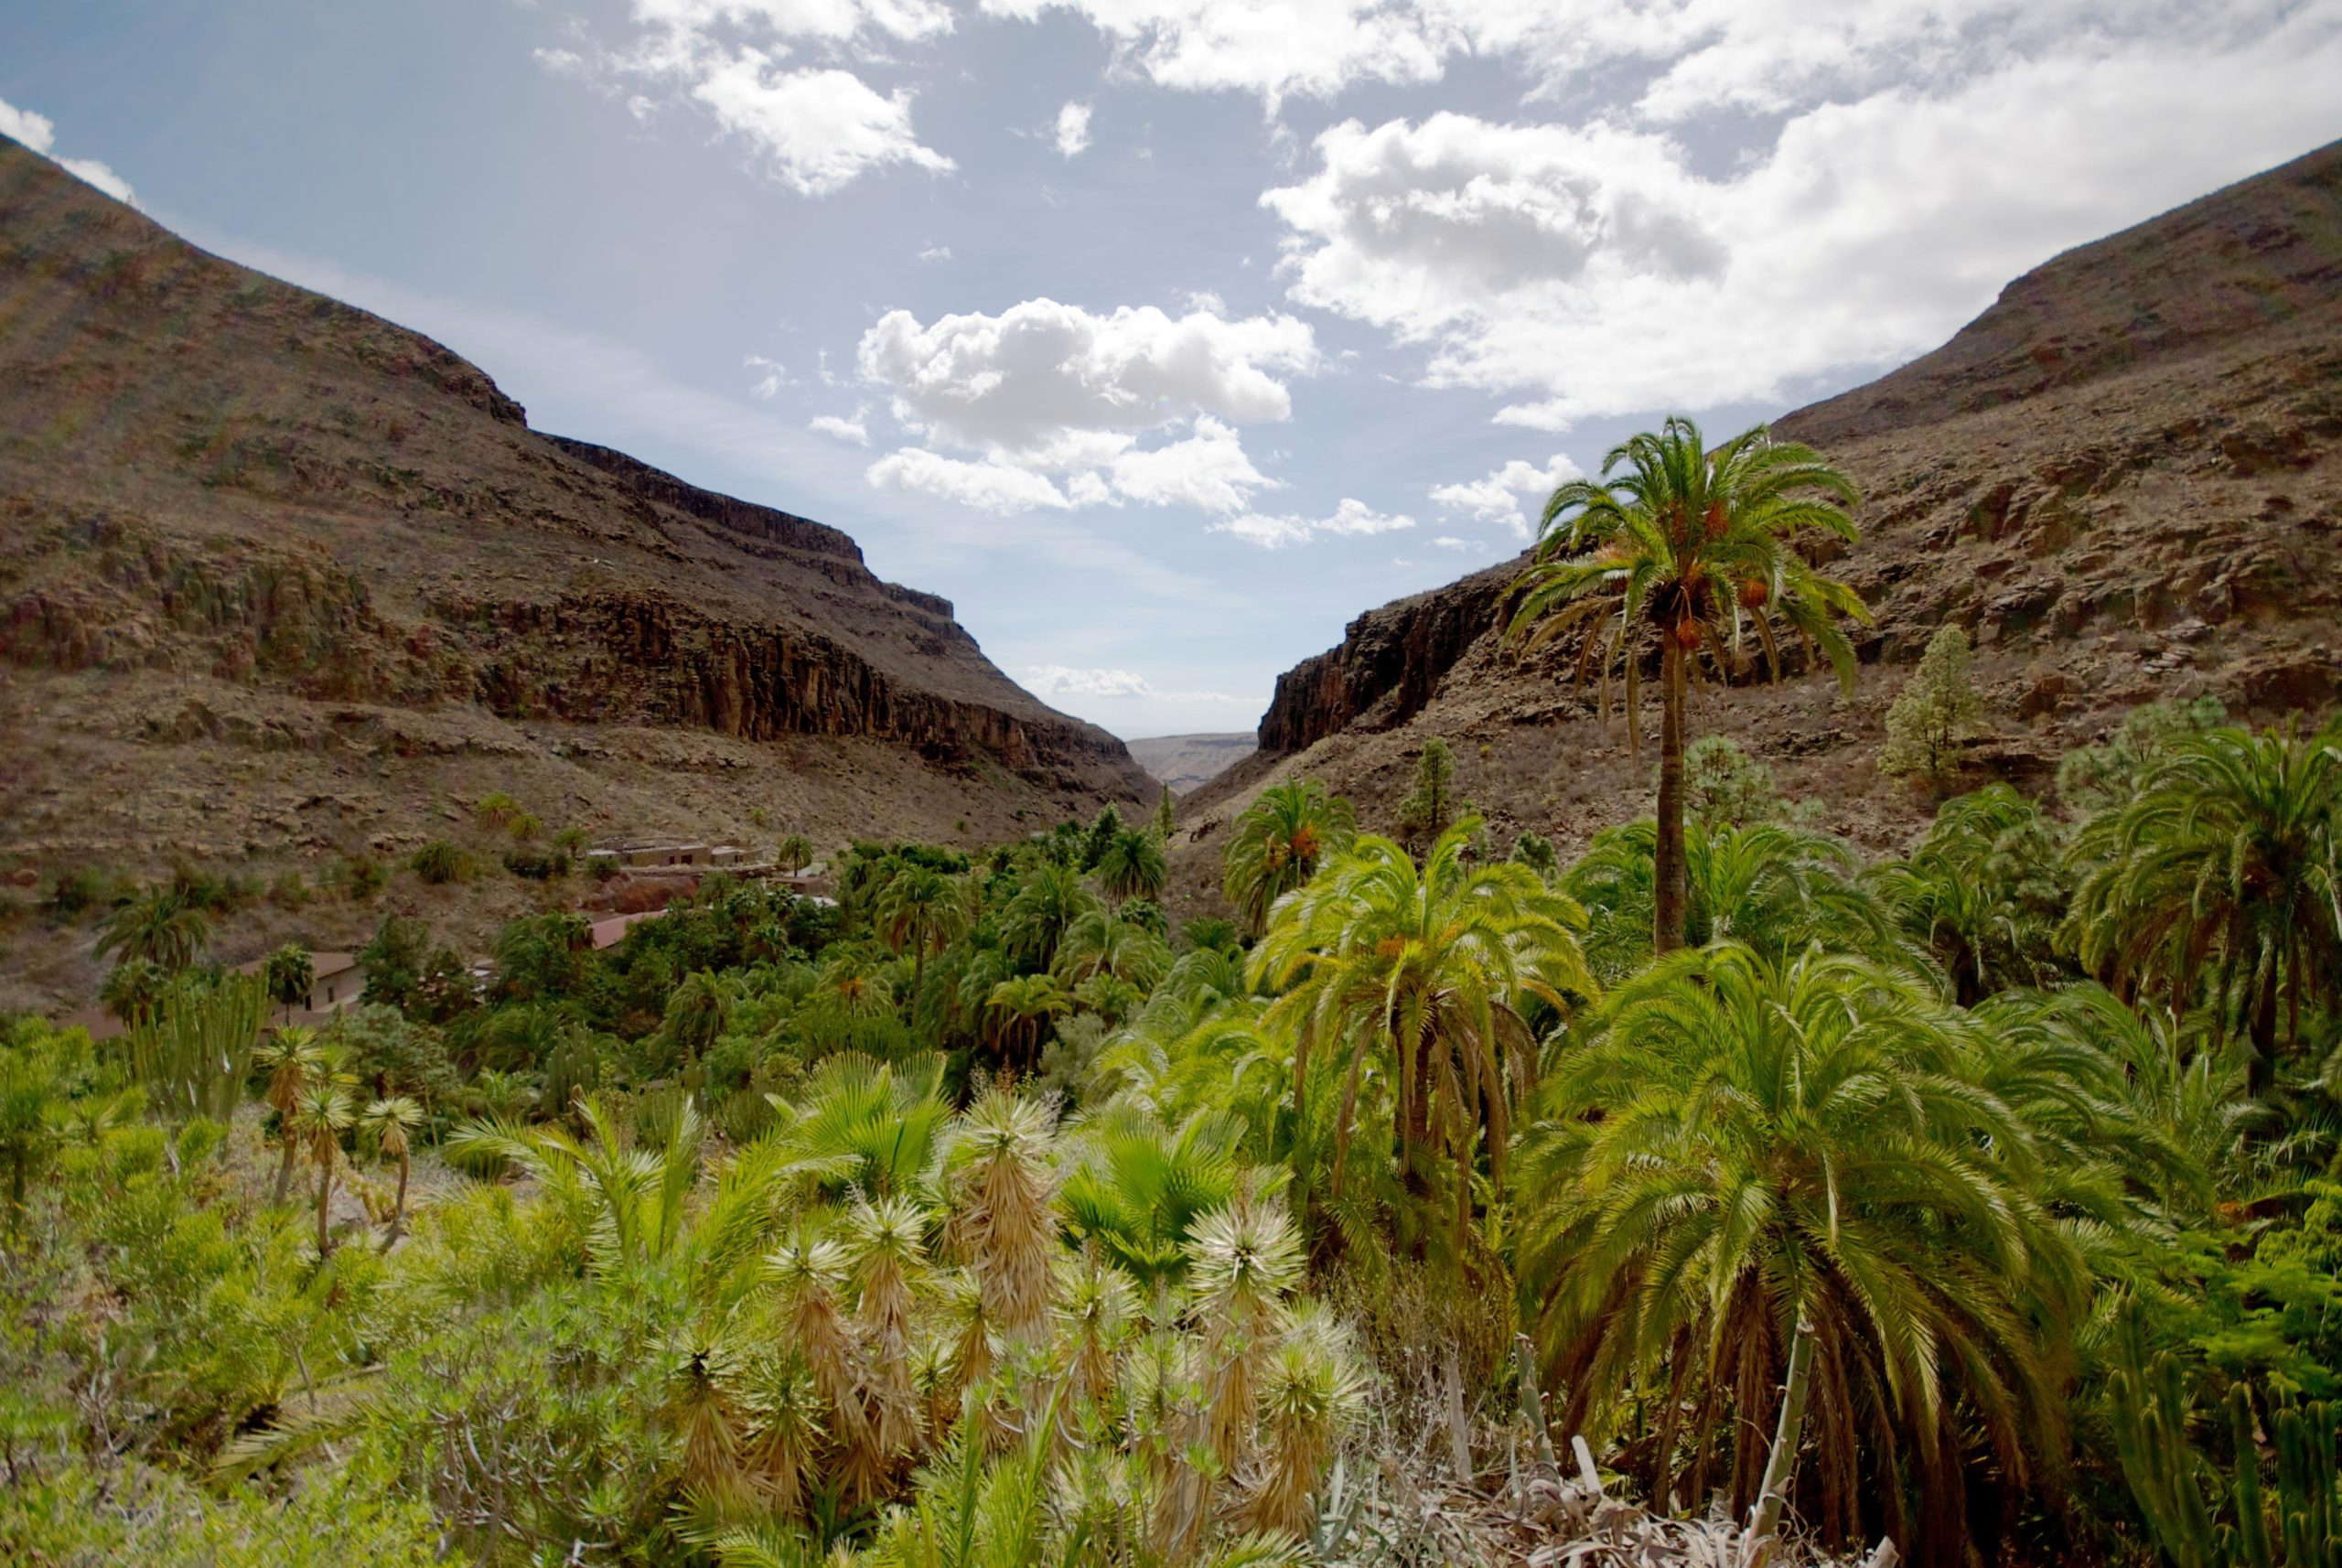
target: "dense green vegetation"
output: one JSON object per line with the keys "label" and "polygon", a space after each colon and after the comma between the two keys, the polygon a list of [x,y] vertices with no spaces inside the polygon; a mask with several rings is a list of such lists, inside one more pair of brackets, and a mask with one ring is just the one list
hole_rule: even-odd
{"label": "dense green vegetation", "polygon": [[[1231,918],[1167,921],[1165,828],[1105,814],[984,852],[862,843],[831,866],[835,905],[723,875],[601,952],[573,913],[532,915],[505,928],[483,978],[394,919],[371,947],[368,1003],[314,1030],[276,1023],[307,979],[296,950],[244,977],[208,970],[186,890],[125,899],[104,925],[135,1029],[106,1045],[33,1019],[0,1024],[1,1283],[12,1305],[0,1341],[0,1559],[12,1563],[869,1564],[1434,1563],[1469,1556],[1424,1497],[1506,1489],[1520,1466],[1582,1434],[1611,1487],[1681,1514],[1716,1508],[1803,1552],[1894,1540],[1909,1561],[2325,1565],[2337,1561],[2336,1415],[2342,1380],[2342,730],[2249,732],[2209,711],[2153,708],[2064,768],[2054,809],[1999,783],[1950,798],[1905,857],[1866,865],[1727,742],[1682,738],[1667,796],[1680,821],[1618,823],[1570,857],[1533,833],[1505,846],[1456,798],[1453,751],[1432,748],[1403,810],[1375,822],[1313,781],[1273,784],[1234,823],[1221,873]],[[1778,612],[1826,647],[1842,598],[1798,573],[1753,501],[1750,523],[1698,524],[1705,578],[1650,578],[1675,617]],[[539,831],[509,801],[482,817],[518,843]],[[1620,612],[1613,577],[1556,600]]]}

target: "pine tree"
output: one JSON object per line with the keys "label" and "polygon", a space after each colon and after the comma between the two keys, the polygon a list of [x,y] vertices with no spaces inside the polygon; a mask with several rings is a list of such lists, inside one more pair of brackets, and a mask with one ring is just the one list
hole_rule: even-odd
{"label": "pine tree", "polygon": [[1413,789],[1398,808],[1401,836],[1413,848],[1438,838],[1457,818],[1454,786],[1455,764],[1452,750],[1444,739],[1434,736],[1426,741],[1418,763]]}
{"label": "pine tree", "polygon": [[1982,706],[1971,681],[1971,648],[1965,633],[1956,626],[1944,626],[1931,639],[1918,667],[1886,714],[1887,739],[1880,757],[1880,771],[1892,775],[1918,775],[1939,785],[1950,776],[1961,741],[1975,732]]}

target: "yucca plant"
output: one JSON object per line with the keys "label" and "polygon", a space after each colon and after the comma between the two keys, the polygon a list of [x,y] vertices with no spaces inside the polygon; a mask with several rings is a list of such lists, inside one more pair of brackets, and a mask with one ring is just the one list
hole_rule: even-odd
{"label": "yucca plant", "polygon": [[914,1384],[912,1327],[915,1287],[925,1269],[928,1215],[908,1197],[889,1197],[859,1203],[846,1215],[844,1243],[859,1294],[854,1318],[856,1341],[861,1352],[862,1396],[869,1424],[868,1441],[848,1449],[846,1480],[855,1494],[867,1498],[878,1495],[896,1461],[914,1451],[923,1436],[922,1412]]}
{"label": "yucca plant", "polygon": [[982,1095],[948,1133],[945,1157],[951,1175],[953,1207],[951,1227],[951,1240],[980,1286],[986,1321],[996,1332],[1014,1337],[1030,1337],[1047,1326],[1053,1280],[1051,1265],[1057,1248],[1057,1219],[1051,1205],[1058,1180],[1048,1159],[1055,1116],[1051,1107],[1029,1096],[1015,1094],[995,1085]]}
{"label": "yucca plant", "polygon": [[376,1135],[381,1155],[396,1162],[398,1174],[392,1221],[383,1244],[385,1251],[404,1233],[408,1192],[412,1165],[411,1133],[424,1123],[422,1106],[407,1096],[392,1096],[375,1100],[367,1106],[360,1120],[363,1126]]}
{"label": "yucca plant", "polygon": [[325,1069],[325,1054],[313,1030],[303,1026],[285,1026],[274,1031],[254,1049],[254,1067],[268,1075],[263,1097],[278,1116],[278,1138],[281,1155],[272,1201],[281,1206],[288,1197],[295,1155],[300,1144],[294,1113],[309,1081]]}
{"label": "yucca plant", "polygon": [[321,1259],[330,1254],[329,1204],[340,1153],[339,1137],[353,1125],[354,1116],[350,1080],[339,1072],[328,1071],[314,1075],[305,1083],[295,1103],[295,1122],[316,1172],[315,1203],[317,1251]]}

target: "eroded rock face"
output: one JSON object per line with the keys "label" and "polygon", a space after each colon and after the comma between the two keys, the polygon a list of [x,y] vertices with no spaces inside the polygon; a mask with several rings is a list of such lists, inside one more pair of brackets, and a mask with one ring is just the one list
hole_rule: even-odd
{"label": "eroded rock face", "polygon": [[[1971,632],[1996,729],[1972,747],[1977,774],[2047,789],[2056,754],[2102,735],[2130,703],[2209,693],[2256,722],[2326,708],[2342,690],[2342,144],[2045,263],[1941,349],[1871,384],[1779,419],[1776,433],[1818,446],[1862,486],[1860,543],[1830,553],[1829,568],[1861,592],[1875,620],[1853,630],[1862,672],[1850,698],[1810,675],[1773,688],[1756,671],[1693,694],[1694,731],[1726,733],[1774,765],[1792,791],[1821,801],[1831,824],[1873,848],[1891,847],[1925,817],[1925,802],[1872,768],[1885,708],[1934,630],[1949,622]],[[1225,828],[1252,792],[1278,778],[1311,774],[1358,800],[1366,823],[1384,826],[1425,736],[1441,734],[1456,747],[1459,790],[1488,814],[1498,835],[1530,828],[1569,845],[1605,823],[1649,812],[1649,759],[1627,755],[1620,728],[1602,725],[1563,648],[1522,660],[1505,650],[1498,622],[1518,561],[1361,615],[1340,644],[1284,675],[1259,732],[1264,757],[1198,792],[1174,867],[1200,894]]]}
{"label": "eroded rock face", "polygon": [[1370,610],[1350,622],[1342,643],[1281,675],[1259,729],[1259,747],[1269,752],[1295,752],[1351,725],[1370,730],[1393,728],[1421,712],[1459,658],[1489,631],[1519,564],[1513,564],[1469,576],[1452,585]]}
{"label": "eroded rock face", "polygon": [[[68,681],[81,726],[175,746],[279,745],[272,736],[338,733],[274,707],[275,700],[450,712],[434,735],[487,736],[453,709],[506,723],[700,731],[734,741],[857,740],[851,787],[881,798],[872,767],[955,779],[942,832],[968,816],[968,792],[996,789],[1004,812],[1143,806],[1155,789],[1113,736],[1040,704],[990,664],[940,596],[879,581],[846,533],[788,512],[704,490],[608,448],[529,431],[521,407],[448,349],[385,321],[200,252],[13,143],[0,145],[0,656],[29,713],[61,712]],[[833,766],[822,752],[794,748],[773,763],[792,775]],[[154,725],[109,723],[106,705],[189,714]],[[861,831],[914,831],[873,818]],[[787,781],[763,785],[786,808]],[[186,682],[218,687],[188,699]]]}

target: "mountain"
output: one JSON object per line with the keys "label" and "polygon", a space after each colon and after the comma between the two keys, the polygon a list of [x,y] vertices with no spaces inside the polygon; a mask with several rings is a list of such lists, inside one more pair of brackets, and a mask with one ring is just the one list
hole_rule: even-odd
{"label": "mountain", "polygon": [[[24,885],[73,865],[149,872],[176,858],[230,865],[263,878],[355,854],[402,855],[501,789],[546,822],[603,835],[760,842],[801,830],[825,848],[857,832],[977,843],[1112,803],[1144,811],[1157,790],[1112,736],[1047,707],[1000,673],[938,596],[879,581],[846,533],[787,513],[705,491],[618,453],[531,430],[520,405],[450,349],[379,317],[204,253],[14,143],[0,138],[0,723],[17,741],[0,777],[0,874]],[[87,971],[20,931],[9,942],[0,1001],[81,985]]]}
{"label": "mountain", "polygon": [[[1789,793],[1819,800],[1827,824],[1873,852],[1899,848],[1926,816],[1924,800],[1874,769],[1885,712],[1932,631],[1950,621],[1971,630],[1994,730],[1973,749],[1972,783],[1998,775],[2040,788],[2061,750],[2101,737],[2132,703],[2210,693],[2255,720],[2329,705],[2342,673],[2342,143],[2050,261],[2009,285],[1992,306],[1940,349],[1876,381],[1779,419],[1777,433],[1815,444],[1861,484],[1863,540],[1832,564],[1876,614],[1857,637],[1861,676],[1850,700],[1826,676],[1695,689],[1692,733],[1724,733],[1768,763]],[[1338,646],[1284,673],[1259,728],[1260,754],[1187,800],[1173,867],[1178,888],[1206,901],[1228,823],[1268,781],[1313,775],[1357,800],[1366,825],[1387,829],[1425,737],[1444,736],[1457,754],[1459,789],[1488,814],[1500,846],[1527,828],[1574,848],[1602,825],[1648,813],[1655,756],[1628,757],[1623,724],[1601,725],[1563,648],[1522,661],[1502,649],[1497,620],[1524,557],[1360,615]]]}
{"label": "mountain", "polygon": [[1256,736],[1250,733],[1174,736],[1134,739],[1126,743],[1134,761],[1176,795],[1187,793],[1252,754],[1256,747]]}

